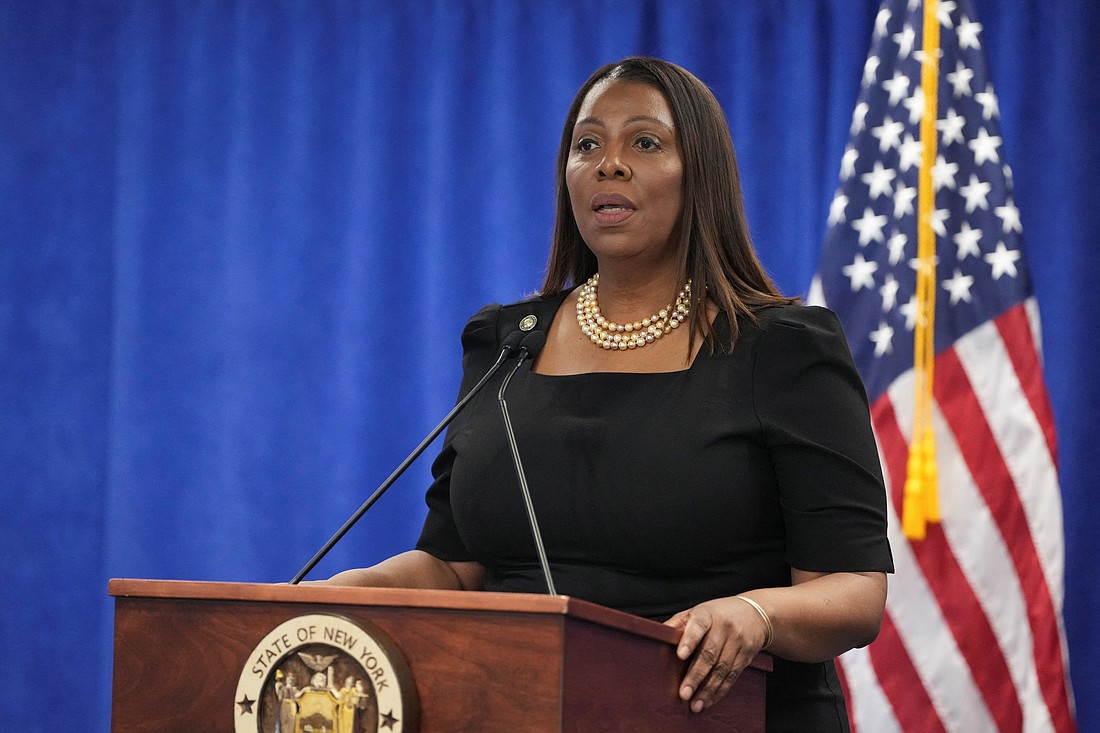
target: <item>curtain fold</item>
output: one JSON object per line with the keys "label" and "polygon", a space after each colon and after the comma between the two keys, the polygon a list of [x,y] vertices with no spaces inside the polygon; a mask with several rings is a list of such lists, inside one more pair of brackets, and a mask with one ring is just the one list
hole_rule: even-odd
{"label": "curtain fold", "polygon": [[[787,293],[804,293],[815,270],[878,4],[872,0],[695,1],[427,0],[400,2],[221,0],[151,3],[134,0],[0,0],[0,470],[6,479],[0,515],[0,639],[21,657],[7,723],[28,730],[109,729],[111,603],[105,593],[109,576],[270,582],[287,580],[448,410],[458,387],[461,326],[484,303],[519,299],[539,287],[552,227],[554,159],[567,105],[586,76],[604,62],[634,53],[656,54],[688,67],[713,88],[729,117],[746,193],[751,231],[764,262]],[[1100,517],[1090,496],[1097,463],[1088,432],[1100,406],[1095,380],[1100,351],[1094,284],[1100,273],[1094,242],[1100,230],[1092,183],[1100,158],[1092,133],[1100,121],[1100,93],[1093,82],[1100,9],[1083,0],[1052,5],[986,0],[977,3],[1002,114],[1003,152],[1011,165],[1043,322],[1047,377],[1058,423],[1068,553],[1066,618],[1081,730],[1100,730],[1100,703],[1087,694],[1100,686],[1100,637],[1094,627]],[[431,450],[317,569],[317,577],[409,548],[419,533]]]}

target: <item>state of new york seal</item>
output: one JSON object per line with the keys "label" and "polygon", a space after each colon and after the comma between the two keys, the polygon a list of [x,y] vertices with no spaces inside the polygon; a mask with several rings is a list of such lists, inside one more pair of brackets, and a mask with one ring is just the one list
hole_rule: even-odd
{"label": "state of new york seal", "polygon": [[333,614],[309,614],[290,619],[273,629],[255,648],[241,672],[234,699],[235,733],[371,733],[382,731],[397,733],[416,733],[418,713],[415,691],[405,660],[386,636],[376,629]]}

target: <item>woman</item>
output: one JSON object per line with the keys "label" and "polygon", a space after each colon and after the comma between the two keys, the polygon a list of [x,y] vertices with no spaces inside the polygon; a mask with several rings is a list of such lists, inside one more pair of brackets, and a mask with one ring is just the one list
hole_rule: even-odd
{"label": "woman", "polygon": [[[464,394],[499,354],[499,343],[526,315],[535,315],[548,340],[531,369],[521,369],[509,388],[510,410],[557,591],[658,620],[683,630],[678,655],[690,660],[679,694],[697,713],[720,699],[755,655],[765,648],[777,658],[767,689],[767,730],[847,731],[847,719],[832,657],[876,637],[892,564],[885,533],[885,495],[863,389],[836,318],[824,309],[803,307],[780,295],[757,259],[748,236],[734,154],[724,116],[710,91],[690,73],[664,61],[633,57],[597,70],[579,91],[567,117],[558,158],[558,212],[548,272],[539,298],[508,306],[488,306],[471,319],[464,332]],[[482,391],[449,429],[428,494],[429,511],[417,550],[332,578],[335,583],[541,592],[545,590],[492,388]]]}

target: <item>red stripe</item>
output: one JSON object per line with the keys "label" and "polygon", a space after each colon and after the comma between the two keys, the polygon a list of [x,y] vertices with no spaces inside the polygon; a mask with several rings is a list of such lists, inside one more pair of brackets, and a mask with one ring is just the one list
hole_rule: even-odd
{"label": "red stripe", "polygon": [[[979,601],[956,558],[939,524],[930,524],[924,540],[910,543],[910,547],[954,637],[960,652],[970,669],[972,677],[1001,733],[1016,733],[1023,728],[1023,711],[1012,681],[1011,672],[987,617]],[[902,507],[908,455],[908,448],[889,399],[885,394],[872,409],[872,421],[882,449],[891,488],[891,498],[895,507]]]}
{"label": "red stripe", "polygon": [[882,688],[893,708],[894,716],[902,730],[908,733],[947,733],[903,644],[890,614],[885,612],[878,638],[869,647],[871,663]]}
{"label": "red stripe", "polygon": [[1043,378],[1043,370],[1028,319],[1025,304],[1021,303],[1003,314],[994,321],[1004,343],[1010,360],[1027,400],[1043,431],[1053,464],[1057,465],[1057,447],[1053,414]]}
{"label": "red stripe", "polygon": [[972,476],[981,492],[1008,549],[1026,600],[1033,641],[1033,652],[1040,686],[1056,731],[1067,733],[1075,730],[1070,711],[1055,610],[1023,508],[1006,464],[955,351],[949,348],[936,356],[934,392],[941,410],[953,433]]}

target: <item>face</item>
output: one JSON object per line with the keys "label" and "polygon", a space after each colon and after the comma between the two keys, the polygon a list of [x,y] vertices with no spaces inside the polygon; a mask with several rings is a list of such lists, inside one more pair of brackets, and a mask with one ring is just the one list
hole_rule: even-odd
{"label": "face", "polygon": [[655,261],[671,260],[677,245],[676,236],[683,206],[683,166],[672,113],[662,93],[646,83],[612,80],[598,83],[587,94],[580,108],[572,136],[571,149],[566,165],[566,183],[576,223],[585,242],[602,263],[607,259],[643,258]]}

